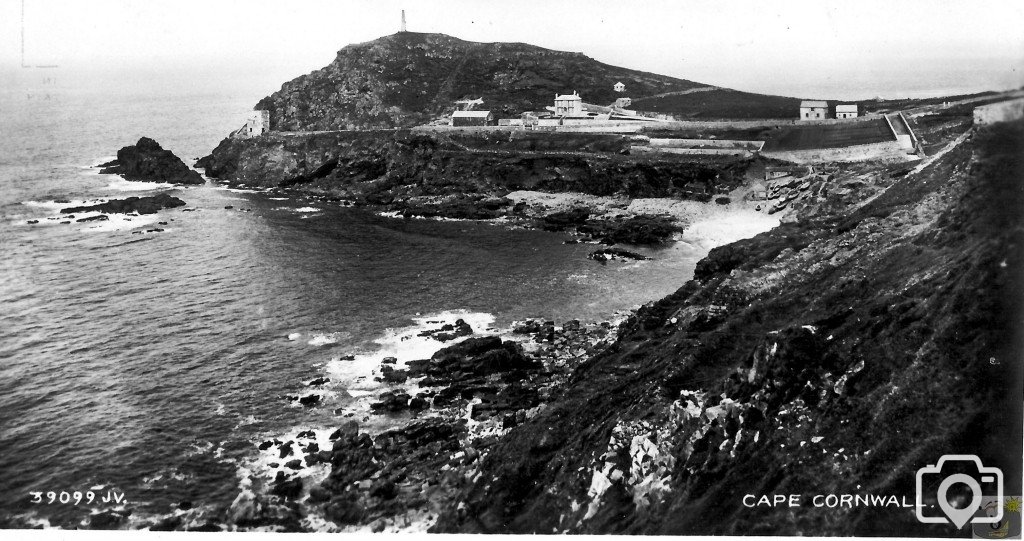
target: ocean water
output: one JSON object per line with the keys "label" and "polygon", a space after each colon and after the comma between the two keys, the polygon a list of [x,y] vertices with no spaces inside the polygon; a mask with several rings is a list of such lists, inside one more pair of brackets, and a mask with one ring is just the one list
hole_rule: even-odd
{"label": "ocean water", "polygon": [[[70,528],[86,524],[90,515],[106,509],[130,509],[135,525],[171,513],[185,500],[214,517],[246,491],[257,491],[271,474],[255,445],[266,439],[315,428],[321,436],[341,422],[335,408],[355,410],[378,390],[371,373],[384,355],[421,359],[442,345],[416,337],[418,330],[463,317],[480,333],[498,333],[515,320],[534,317],[599,321],[674,291],[692,275],[693,265],[708,249],[695,240],[648,252],[654,261],[600,265],[585,258],[594,246],[564,244],[564,235],[514,229],[498,224],[395,219],[315,200],[285,199],[216,185],[183,188],[127,182],[91,168],[145,134],[190,162],[213,148],[222,136],[241,123],[259,94],[241,84],[212,80],[51,82],[34,70],[0,89],[0,459],[0,526],[29,523]],[[97,223],[58,223],[60,207],[92,200],[150,194],[166,191],[185,200],[188,207]],[[127,502],[49,503],[45,493],[91,491],[99,497],[122,493]],[[310,393],[307,381],[329,376],[320,407],[304,408],[284,396]],[[33,503],[32,492],[43,492],[42,503]]]}

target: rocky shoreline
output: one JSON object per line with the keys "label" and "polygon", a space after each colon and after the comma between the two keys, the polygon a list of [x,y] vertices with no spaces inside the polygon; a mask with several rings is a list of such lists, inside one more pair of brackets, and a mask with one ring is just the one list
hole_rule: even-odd
{"label": "rocky shoreline", "polygon": [[[301,531],[328,530],[378,532],[423,531],[432,525],[443,510],[458,503],[455,498],[478,474],[478,466],[501,436],[539,414],[562,393],[570,377],[584,360],[608,347],[616,339],[618,320],[587,324],[574,320],[558,325],[549,320],[528,320],[515,323],[498,336],[481,331],[460,320],[420,332],[436,342],[439,348],[430,358],[401,362],[393,357],[383,357],[374,377],[385,386],[366,410],[339,410],[339,427],[332,431],[303,430],[292,436],[256,442],[256,451],[267,459],[274,473],[264,493],[243,494],[215,520],[191,523],[186,512],[145,525],[155,531],[182,529],[195,531],[267,529],[277,531]],[[331,382],[323,376],[308,382],[312,399],[303,405],[318,407],[321,390]],[[368,415],[385,420],[396,427],[375,431],[375,423],[361,424],[357,417]]]}
{"label": "rocky shoreline", "polygon": [[[404,427],[371,436],[349,422],[319,459],[332,464],[311,505],[283,527],[335,527],[387,531],[405,528],[443,532],[796,534],[809,528],[835,534],[877,535],[894,531],[934,536],[947,531],[917,522],[911,514],[862,509],[845,512],[843,521],[823,525],[820,509],[749,511],[737,502],[750,491],[853,493],[864,485],[879,493],[904,494],[914,472],[903,463],[907,456],[928,457],[950,451],[976,454],[1019,479],[1020,463],[1013,453],[996,452],[1002,434],[1019,420],[1020,365],[1013,360],[1019,334],[1006,314],[1021,314],[1021,300],[999,292],[1020,291],[1021,233],[1018,184],[1024,128],[1019,124],[996,127],[950,144],[949,150],[909,175],[851,166],[825,181],[849,188],[852,176],[872,180],[859,201],[844,191],[821,191],[816,205],[771,231],[715,249],[699,263],[693,279],[662,300],[646,305],[602,338],[609,342],[577,356],[575,325],[522,324],[523,333],[555,355],[538,357],[503,338],[473,339],[422,361],[380,369],[381,377],[405,386],[378,400],[381,415],[424,415],[426,402],[452,408],[434,419],[418,418]],[[972,426],[991,407],[1014,414]],[[286,476],[278,484],[285,496],[296,487]],[[408,389],[425,380],[443,387]],[[326,522],[311,522],[307,511]]]}
{"label": "rocky shoreline", "polygon": [[[796,534],[810,530],[837,535],[877,535],[894,531],[924,535],[945,533],[906,514],[878,515],[876,510],[850,510],[837,522],[813,509],[748,511],[737,501],[750,491],[853,493],[865,485],[880,493],[903,494],[913,479],[904,457],[928,457],[950,451],[977,454],[1019,478],[1020,461],[995,450],[1010,421],[979,416],[994,407],[1020,417],[1020,364],[1009,362],[1019,345],[1008,314],[1021,314],[1021,301],[999,293],[1022,290],[1017,272],[1021,264],[1020,155],[1024,129],[1018,122],[964,135],[913,170],[879,163],[830,164],[825,176],[776,184],[765,195],[789,203],[785,208],[751,208],[739,176],[705,186],[722,193],[722,204],[698,202],[670,189],[658,191],[658,173],[638,181],[639,191],[620,190],[638,163],[625,167],[611,192],[568,194],[572,176],[551,156],[541,169],[547,180],[520,186],[525,165],[520,155],[503,182],[482,181],[473,175],[502,165],[478,155],[465,186],[430,183],[469,163],[457,152],[436,152],[429,139],[385,140],[397,154],[384,158],[365,148],[345,148],[345,167],[277,162],[261,175],[300,170],[289,185],[254,183],[286,193],[368,208],[400,218],[490,219],[524,227],[575,232],[580,242],[636,241],[635,231],[662,242],[703,226],[717,245],[676,293],[638,309],[620,325],[528,321],[497,337],[457,322],[428,331],[441,347],[427,359],[383,359],[374,374],[387,389],[373,395],[368,414],[403,424],[379,431],[350,411],[338,411],[338,428],[322,436],[314,430],[254,443],[276,469],[266,493],[241,498],[221,515],[230,529],[459,532],[464,533],[617,533]],[[227,144],[204,162],[235,186],[269,160],[320,154],[345,137]],[[739,237],[728,224],[745,221],[776,226]],[[602,248],[591,255],[596,261],[632,256],[629,250]],[[294,399],[307,407],[320,407],[319,390]],[[946,137],[923,128],[922,139]]]}

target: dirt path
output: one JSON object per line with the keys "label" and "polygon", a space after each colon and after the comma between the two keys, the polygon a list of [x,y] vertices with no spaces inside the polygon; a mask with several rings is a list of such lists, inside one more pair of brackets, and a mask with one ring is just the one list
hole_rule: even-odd
{"label": "dirt path", "polygon": [[693,93],[710,91],[719,89],[721,87],[710,86],[705,87],[698,87],[685,90],[669,92],[639,97],[635,100],[639,100],[657,98],[679,95],[684,95]]}

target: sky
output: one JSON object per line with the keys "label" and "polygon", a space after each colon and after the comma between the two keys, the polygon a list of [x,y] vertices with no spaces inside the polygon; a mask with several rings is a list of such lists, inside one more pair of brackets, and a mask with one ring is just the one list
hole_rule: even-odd
{"label": "sky", "polygon": [[1015,0],[936,1],[902,0],[814,1],[792,0],[560,1],[300,0],[296,1],[234,0],[92,0],[85,2],[48,0],[0,0],[0,66],[20,66],[23,34],[25,63],[99,72],[116,71],[128,77],[157,72],[204,77],[211,73],[246,81],[272,92],[284,81],[326,65],[343,45],[371,40],[398,31],[401,10],[405,9],[410,31],[444,33],[472,41],[519,41],[554,49],[582,52],[603,62],[743,90],[806,97],[862,98],[937,95],[965,91],[1015,88],[1024,85],[1024,2]]}

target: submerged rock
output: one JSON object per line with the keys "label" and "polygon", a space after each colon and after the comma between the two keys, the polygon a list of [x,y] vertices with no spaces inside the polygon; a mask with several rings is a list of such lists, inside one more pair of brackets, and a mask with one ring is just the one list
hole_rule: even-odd
{"label": "submerged rock", "polygon": [[607,261],[619,259],[646,260],[651,259],[641,254],[622,249],[614,248],[607,248],[605,249],[598,250],[588,255],[588,258],[599,262],[605,264]]}
{"label": "submerged rock", "polygon": [[[110,214],[128,214],[132,213],[145,214],[153,214],[165,208],[175,208],[187,205],[183,200],[165,193],[161,193],[153,196],[141,197],[134,196],[123,199],[115,199],[99,204],[60,209],[61,214],[69,214],[95,211]],[[98,216],[79,219],[78,222],[100,220],[107,220],[108,216]]]}
{"label": "submerged rock", "polygon": [[81,223],[83,222],[104,221],[108,221],[109,217],[101,214],[96,216],[81,218],[75,221]]}

